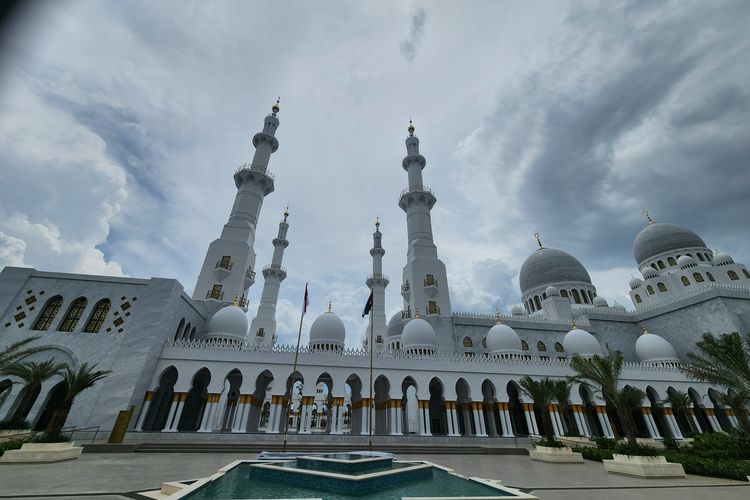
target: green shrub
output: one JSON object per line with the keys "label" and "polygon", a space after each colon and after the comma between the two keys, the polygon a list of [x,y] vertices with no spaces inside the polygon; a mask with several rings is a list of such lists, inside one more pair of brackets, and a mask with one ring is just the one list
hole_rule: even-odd
{"label": "green shrub", "polygon": [[664,437],[663,442],[665,449],[676,450],[680,449],[680,445],[678,441],[671,437]]}
{"label": "green shrub", "polygon": [[565,446],[565,445],[553,439],[551,440],[544,439],[540,439],[540,440],[535,442],[535,445],[538,446],[548,447],[555,448],[561,448]]}
{"label": "green shrub", "polygon": [[722,459],[750,459],[750,434],[740,431],[732,431],[726,434],[724,433],[705,433],[696,435],[692,444],[688,449],[689,453],[705,458]]}
{"label": "green shrub", "polygon": [[571,429],[571,430],[566,431],[564,435],[566,437],[581,437],[581,434],[576,430]]}
{"label": "green shrub", "polygon": [[611,438],[603,437],[594,437],[590,438],[596,443],[598,449],[613,450],[617,443],[615,439]]}
{"label": "green shrub", "polygon": [[33,437],[29,439],[29,442],[42,443],[50,443],[69,442],[71,439],[63,434],[51,434],[45,433]]}
{"label": "green shrub", "polygon": [[27,420],[2,420],[0,423],[0,430],[10,430],[25,429],[29,429],[30,426]]}
{"label": "green shrub", "polygon": [[2,456],[5,451],[11,450],[20,449],[25,441],[18,439],[12,439],[6,441],[0,442],[0,456]]}
{"label": "green shrub", "polygon": [[594,460],[600,462],[605,459],[613,459],[613,454],[611,450],[597,448],[585,447],[575,447],[572,451],[580,452],[585,459]]}
{"label": "green shrub", "polygon": [[640,444],[632,445],[626,443],[622,443],[616,445],[613,451],[617,454],[627,455],[642,456],[658,456],[658,450],[652,447]]}
{"label": "green shrub", "polygon": [[697,456],[693,454],[674,452],[669,452],[664,454],[668,461],[682,464],[686,473],[707,476],[747,481],[747,477],[750,476],[750,461],[735,459],[717,459]]}

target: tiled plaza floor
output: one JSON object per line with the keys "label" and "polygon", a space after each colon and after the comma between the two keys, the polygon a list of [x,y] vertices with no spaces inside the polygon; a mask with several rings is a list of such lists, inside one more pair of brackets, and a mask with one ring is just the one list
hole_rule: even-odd
{"label": "tiled plaza floor", "polygon": [[[461,474],[502,480],[503,484],[528,491],[544,500],[601,499],[613,500],[636,499],[682,500],[694,498],[709,498],[713,500],[750,499],[750,483],[695,476],[684,479],[660,480],[647,480],[607,474],[600,463],[588,461],[584,464],[550,464],[533,461],[527,456],[475,455],[445,455],[398,455],[402,460],[419,459],[431,461],[454,469]],[[0,464],[0,498],[24,498],[64,499],[77,498],[111,500],[136,497],[134,492],[158,488],[166,481],[203,477],[212,474],[219,468],[234,460],[256,458],[245,454],[201,453],[184,454],[172,453],[162,454],[140,453],[104,454],[86,453],[78,460],[42,465]]]}

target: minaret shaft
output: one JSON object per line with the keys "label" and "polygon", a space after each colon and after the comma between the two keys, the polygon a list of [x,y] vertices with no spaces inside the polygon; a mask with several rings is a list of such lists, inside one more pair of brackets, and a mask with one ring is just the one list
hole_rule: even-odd
{"label": "minaret shaft", "polygon": [[368,329],[366,333],[368,340],[371,330],[372,332],[375,346],[384,342],[386,335],[385,294],[385,290],[389,282],[388,278],[382,274],[382,261],[385,251],[382,247],[382,234],[379,230],[380,223],[376,221],[376,230],[373,234],[373,247],[370,251],[373,260],[372,267],[372,275],[367,278],[366,282],[367,286],[373,290],[373,305],[368,324]]}
{"label": "minaret shaft", "polygon": [[229,218],[222,231],[221,236],[210,244],[193,293],[193,299],[206,301],[207,308],[215,310],[226,304],[236,303],[243,308],[247,307],[247,295],[249,288],[255,281],[255,259],[254,244],[257,225],[264,198],[274,190],[274,178],[267,170],[270,155],[278,149],[278,140],[274,137],[279,121],[276,115],[279,109],[277,101],[272,113],[265,118],[263,130],[253,137],[253,144],[256,150],[251,164],[244,164],[233,174],[237,192]]}
{"label": "minaret shaft", "polygon": [[286,270],[282,267],[283,253],[289,243],[286,237],[289,226],[287,222],[288,213],[284,212],[284,220],[280,222],[278,234],[273,240],[274,250],[271,264],[263,269],[264,285],[258,311],[250,326],[251,342],[256,345],[270,346],[276,344],[276,309],[281,283],[286,277]]}

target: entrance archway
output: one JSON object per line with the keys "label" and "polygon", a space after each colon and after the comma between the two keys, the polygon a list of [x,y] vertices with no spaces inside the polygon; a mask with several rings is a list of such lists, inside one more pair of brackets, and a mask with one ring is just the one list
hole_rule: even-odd
{"label": "entrance archway", "polygon": [[210,382],[211,374],[209,370],[204,367],[195,374],[192,381],[192,386],[187,396],[184,407],[178,426],[178,431],[197,431],[200,427],[203,418],[208,395],[207,388]]}
{"label": "entrance archway", "polygon": [[52,388],[49,392],[43,408],[38,419],[34,427],[34,431],[41,431],[45,430],[55,412],[59,409],[68,392],[68,386],[66,382],[61,381]]}
{"label": "entrance archway", "polygon": [[163,371],[159,379],[159,385],[154,394],[152,403],[149,407],[148,414],[144,422],[143,429],[150,431],[160,431],[165,427],[171,405],[172,399],[174,392],[174,386],[178,377],[178,371],[173,365]]}

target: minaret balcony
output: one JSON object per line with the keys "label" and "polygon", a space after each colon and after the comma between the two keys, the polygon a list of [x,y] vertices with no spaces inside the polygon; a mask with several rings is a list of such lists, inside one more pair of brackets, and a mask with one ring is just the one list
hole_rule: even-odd
{"label": "minaret balcony", "polygon": [[438,281],[433,278],[429,277],[424,280],[424,289],[427,294],[432,298],[438,293]]}
{"label": "minaret balcony", "polygon": [[287,269],[283,266],[273,264],[269,265],[263,266],[262,272],[265,279],[272,275],[278,276],[282,281],[286,277],[287,273]]}
{"label": "minaret balcony", "polygon": [[389,282],[389,277],[381,273],[376,274],[372,274],[366,277],[366,285],[372,289],[375,285],[383,286],[383,287],[387,286]]}
{"label": "minaret balcony", "polygon": [[440,308],[439,306],[430,304],[427,308],[426,313],[428,315],[440,315]]}
{"label": "minaret balcony", "polygon": [[238,188],[245,182],[252,182],[262,185],[264,196],[269,194],[274,191],[274,176],[265,166],[259,165],[255,165],[244,163],[235,172],[234,177],[235,183]]}
{"label": "minaret balcony", "polygon": [[248,269],[245,274],[245,288],[247,288],[253,284],[254,284],[255,281],[256,273],[249,268]]}
{"label": "minaret balcony", "polygon": [[403,299],[408,299],[410,292],[410,285],[408,282],[401,285],[401,295],[405,298]]}
{"label": "minaret balcony", "polygon": [[221,281],[231,274],[231,270],[233,266],[233,263],[227,261],[222,259],[216,263],[215,269],[214,269],[213,273],[217,280],[217,281]]}
{"label": "minaret balcony", "polygon": [[402,210],[406,210],[409,205],[420,202],[426,204],[431,209],[436,202],[436,198],[432,190],[428,187],[424,185],[415,185],[407,188],[402,191],[399,198],[399,206]]}

